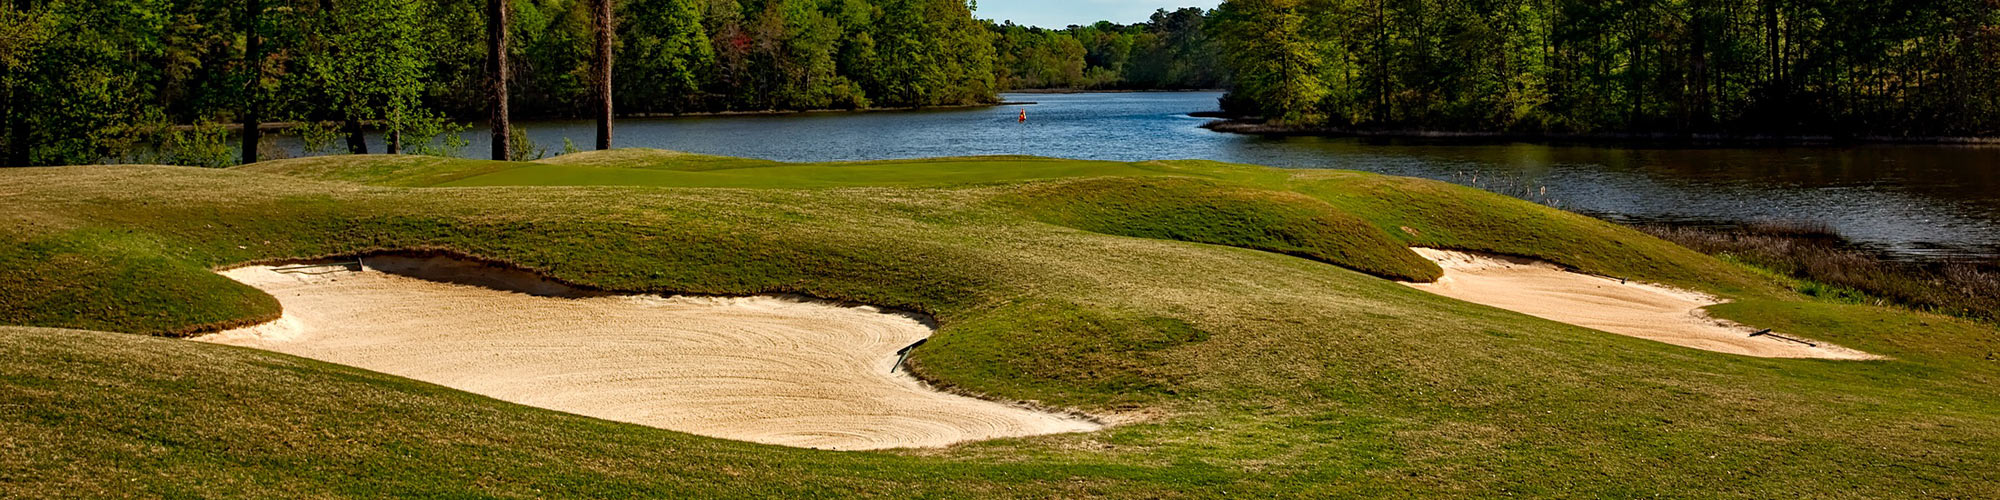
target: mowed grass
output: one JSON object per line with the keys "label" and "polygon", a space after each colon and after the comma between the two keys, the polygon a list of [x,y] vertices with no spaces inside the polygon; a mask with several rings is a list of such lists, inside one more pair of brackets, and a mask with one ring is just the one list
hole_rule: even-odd
{"label": "mowed grass", "polygon": [[360,169],[337,157],[316,157],[268,162],[237,168],[244,170],[402,187],[525,186],[625,186],[791,188],[947,186],[1103,175],[1156,175],[1162,170],[1141,164],[1063,160],[1026,157],[978,157],[843,163],[788,163],[651,150],[615,150],[581,153],[534,162],[515,163],[429,157],[381,157],[383,161]]}
{"label": "mowed grass", "polygon": [[[1808,301],[1749,271],[1613,225],[1449,184],[1348,172],[1290,171],[1204,162],[1107,163],[1015,158],[807,165],[619,150],[531,164],[361,157],[296,160],[221,171],[171,167],[100,166],[0,170],[0,323],[60,328],[0,328],[0,497],[299,496],[701,497],[798,496],[967,497],[1787,497],[2000,497],[2000,342],[1991,326],[1893,309]],[[278,312],[270,298],[207,272],[218,265],[398,249],[439,249],[505,261],[575,282],[630,292],[795,293],[931,312],[941,330],[913,359],[920,376],[956,390],[1085,411],[1125,423],[1100,432],[972,443],[939,450],[833,453],[723,441],[522,407],[411,381],[270,353],[159,338],[266,318]],[[1895,357],[1878,363],[1756,359],[1697,351],[1586,330],[1428,295],[1384,278],[1422,279],[1436,269],[1406,256],[1409,243],[1544,257],[1585,271],[1676,283],[1738,298],[1716,314]],[[548,185],[510,187],[498,174]]]}

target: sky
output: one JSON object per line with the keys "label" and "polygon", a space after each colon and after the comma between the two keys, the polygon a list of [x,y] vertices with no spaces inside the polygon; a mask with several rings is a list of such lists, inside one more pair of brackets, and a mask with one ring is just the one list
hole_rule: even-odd
{"label": "sky", "polygon": [[1090,24],[1103,19],[1128,24],[1147,20],[1155,10],[1164,8],[1170,10],[1185,7],[1215,8],[1221,0],[979,0],[975,17],[1000,21],[1012,20],[1017,24],[1054,28]]}

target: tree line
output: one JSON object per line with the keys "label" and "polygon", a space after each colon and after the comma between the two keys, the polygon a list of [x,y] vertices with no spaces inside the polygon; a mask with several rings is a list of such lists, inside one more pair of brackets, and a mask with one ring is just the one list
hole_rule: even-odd
{"label": "tree line", "polygon": [[1628,132],[1922,136],[1993,135],[2000,132],[2000,1],[1974,0],[1230,0],[1211,14],[1208,24],[1234,82],[1224,107],[1296,127],[1451,130],[1538,133]]}
{"label": "tree line", "polygon": [[[1148,22],[1046,29],[978,21],[966,0],[0,0],[0,165],[79,164],[118,158],[210,166],[254,159],[262,147],[258,124],[285,123],[311,149],[368,152],[364,129],[386,131],[389,152],[441,154],[462,146],[466,121],[492,122],[496,157],[518,155],[508,117],[596,117],[601,122],[597,147],[611,146],[611,117],[663,113],[935,106],[992,103],[1000,90],[1035,88],[1228,88],[1223,108],[1293,127],[1564,133],[1626,132],[1928,136],[2000,135],[2000,1],[1977,0],[1229,0],[1215,10],[1159,11]],[[229,147],[218,122],[245,123],[242,146]]]}
{"label": "tree line", "polygon": [[1198,8],[1185,8],[1172,11],[1158,10],[1147,22],[1129,25],[1106,22],[1060,29],[1047,29],[1015,25],[1011,23],[989,24],[997,55],[996,68],[999,85],[1005,89],[1220,89],[1227,78],[1205,28],[1208,13]]}
{"label": "tree line", "polygon": [[198,164],[231,164],[218,122],[245,122],[241,161],[254,160],[260,147],[256,124],[285,122],[310,148],[369,152],[363,129],[382,129],[391,151],[437,154],[462,145],[463,121],[486,118],[495,126],[495,157],[514,156],[507,117],[599,117],[601,148],[610,146],[610,115],[717,111],[939,106],[997,102],[992,36],[962,0],[0,0],[0,156],[0,165],[80,164],[152,153],[141,160]]}

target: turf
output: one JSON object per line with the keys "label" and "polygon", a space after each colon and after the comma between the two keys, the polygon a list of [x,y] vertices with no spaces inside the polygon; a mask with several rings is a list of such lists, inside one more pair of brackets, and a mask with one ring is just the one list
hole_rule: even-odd
{"label": "turf", "polygon": [[[1813,302],[1749,271],[1610,224],[1448,184],[1349,172],[1290,171],[1206,162],[1110,163],[1007,157],[809,165],[617,150],[530,164],[366,157],[290,160],[219,171],[173,167],[99,166],[0,170],[0,323],[69,329],[0,328],[0,497],[200,496],[717,497],[857,495],[895,497],[1466,497],[1992,497],[2000,494],[2000,367],[1991,326],[1886,308]],[[522,407],[402,379],[268,353],[124,333],[175,335],[270,317],[276,302],[206,271],[220,265],[391,249],[437,249],[505,261],[578,283],[631,292],[794,293],[918,310],[936,315],[941,330],[913,359],[919,375],[951,389],[1075,409],[1127,422],[1102,432],[974,443],[945,449],[836,454],[717,440]],[[1432,296],[1382,278],[1422,279],[1435,271],[1402,250],[1411,243],[1542,257],[1590,272],[1671,282],[1737,298],[1715,313],[1895,357],[1878,363],[1753,359],[1604,334]]]}

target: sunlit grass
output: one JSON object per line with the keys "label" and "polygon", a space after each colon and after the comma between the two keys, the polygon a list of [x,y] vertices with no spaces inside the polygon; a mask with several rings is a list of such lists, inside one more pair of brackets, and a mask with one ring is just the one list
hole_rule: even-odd
{"label": "sunlit grass", "polygon": [[[0,283],[0,323],[170,335],[273,316],[270,298],[207,272],[216,265],[396,249],[440,248],[515,264],[577,283],[630,292],[793,293],[931,312],[941,330],[912,360],[919,375],[949,389],[1088,412],[1123,424],[1096,433],[1001,440],[937,450],[831,453],[723,441],[522,407],[415,382],[268,353],[123,334],[0,328],[0,496],[643,496],[1146,497],[1399,496],[1983,497],[2000,495],[2000,371],[1992,327],[1895,309],[1811,301],[1752,271],[1604,222],[1448,184],[1349,172],[1299,172],[1206,162],[1112,163],[1013,158],[805,165],[633,152],[562,165],[337,158],[225,170],[113,166],[0,170]],[[1581,270],[1692,286],[1738,299],[1716,314],[1890,356],[1890,362],[1747,359],[1605,334],[1433,296],[1381,277],[1422,277],[1427,268],[1402,256],[1409,243],[1543,257]],[[508,172],[549,186],[391,187],[469,182]]]}

